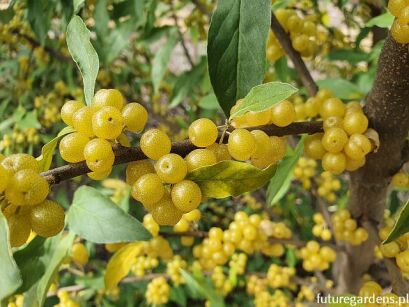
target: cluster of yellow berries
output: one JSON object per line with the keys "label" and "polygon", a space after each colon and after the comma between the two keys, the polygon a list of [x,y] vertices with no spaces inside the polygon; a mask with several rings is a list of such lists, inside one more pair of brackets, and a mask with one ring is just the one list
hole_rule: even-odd
{"label": "cluster of yellow berries", "polygon": [[316,296],[312,287],[306,285],[302,285],[297,295],[297,301],[303,301],[312,302],[315,300]]}
{"label": "cluster of yellow berries", "polygon": [[280,266],[276,264],[272,264],[269,268],[267,274],[267,278],[268,284],[272,289],[286,287],[290,286],[291,280],[291,279],[295,274],[296,272],[294,268]]}
{"label": "cluster of yellow berries", "polygon": [[312,231],[313,235],[322,239],[322,240],[327,241],[331,240],[332,236],[332,234],[322,214],[320,213],[315,213],[313,216],[313,220],[315,224],[312,229]]}
{"label": "cluster of yellow berries", "polygon": [[250,295],[254,296],[257,292],[258,293],[262,292],[266,290],[268,286],[268,282],[266,278],[263,278],[256,275],[250,275],[247,277],[246,284],[246,292]]}
{"label": "cluster of yellow berries", "polygon": [[347,209],[343,209],[338,211],[332,215],[332,221],[334,229],[336,240],[346,241],[352,245],[360,245],[368,239],[368,233],[366,229],[362,227],[358,227],[356,220],[352,218],[350,213]]}
{"label": "cluster of yellow berries", "polygon": [[[201,213],[199,209],[196,209],[184,214],[180,220],[173,228],[173,230],[177,233],[181,233],[189,231],[194,229],[201,217]],[[183,246],[192,246],[194,243],[194,237],[190,236],[180,236],[180,241]]]}
{"label": "cluster of yellow berries", "polygon": [[76,101],[69,101],[64,104],[61,110],[61,118],[67,125],[72,127],[76,132],[69,134],[62,139],[59,145],[60,154],[63,159],[70,163],[77,163],[85,160],[88,167],[92,172],[89,175],[92,179],[101,180],[107,177],[111,172],[115,157],[112,146],[115,140],[125,146],[129,145],[129,141],[123,133],[124,129],[133,132],[140,132],[144,127],[147,120],[147,112],[143,106],[137,103],[130,103],[125,106],[125,101],[121,93],[114,89],[104,89],[98,91],[94,97],[91,106],[85,106],[82,102]]}
{"label": "cluster of yellow berries", "polygon": [[[20,36],[15,35],[15,31],[23,35],[32,35],[32,33],[29,25],[24,19],[24,15],[25,11],[22,3],[16,3],[13,7],[13,16],[11,20],[7,23],[2,22],[0,26],[0,41],[7,44],[12,45],[16,45],[22,42]],[[29,45],[28,41],[26,44]]]}
{"label": "cluster of yellow berries", "polygon": [[330,203],[334,203],[336,201],[337,197],[336,192],[340,190],[341,188],[341,181],[337,178],[330,172],[326,171],[325,171],[320,174],[319,178],[317,178],[318,187],[317,191],[318,195]]}
{"label": "cluster of yellow berries", "polygon": [[308,158],[304,157],[300,157],[294,169],[294,177],[302,183],[304,189],[308,190],[311,186],[311,178],[315,177],[316,171],[317,163],[315,160]]}
{"label": "cluster of yellow berries", "polygon": [[11,246],[15,247],[23,245],[28,239],[32,230],[39,235],[45,237],[50,237],[57,234],[63,229],[65,217],[64,209],[54,201],[46,200],[49,193],[49,185],[45,178],[40,175],[40,166],[37,160],[32,156],[25,154],[14,154],[7,157],[0,156],[0,200],[1,208],[8,221],[10,232],[10,240]]}
{"label": "cluster of yellow berries", "polygon": [[332,97],[332,95],[329,91],[321,90],[311,103],[314,107],[315,112],[314,116],[320,115],[323,120],[324,133],[318,133],[307,137],[305,141],[304,151],[307,156],[313,159],[322,160],[322,165],[323,169],[337,175],[346,170],[353,171],[359,168],[365,164],[365,156],[372,151],[372,144],[368,137],[364,134],[367,130],[368,126],[368,120],[358,102],[351,102],[345,105],[340,99]]}
{"label": "cluster of yellow berries", "polygon": [[[289,33],[292,43],[293,48],[297,51],[304,57],[310,57],[317,53],[318,49],[319,35],[317,26],[309,16],[300,17],[296,10],[292,9],[279,9],[274,12],[279,22],[286,32]],[[270,61],[276,61],[284,55],[284,51],[275,35],[270,31],[267,49],[267,56]]]}
{"label": "cluster of yellow berries", "polygon": [[286,307],[290,305],[290,301],[288,296],[286,295],[284,291],[277,289],[277,291],[276,289],[272,295],[268,290],[264,291],[258,292],[255,293],[254,302],[254,306],[257,307],[263,307],[267,306],[278,307]]}
{"label": "cluster of yellow berries", "polygon": [[217,292],[219,292],[221,295],[226,296],[233,290],[234,286],[226,275],[223,270],[223,267],[219,266],[217,266],[213,269],[212,273],[211,278]]}
{"label": "cluster of yellow berries", "polygon": [[138,256],[134,259],[134,262],[131,267],[131,271],[134,275],[138,277],[142,277],[146,275],[146,271],[150,271],[155,268],[158,267],[159,263],[158,259],[153,257],[142,255]]}
{"label": "cluster of yellow berries", "polygon": [[331,248],[327,246],[323,246],[321,247],[319,243],[315,241],[308,241],[305,247],[301,248],[299,252],[299,256],[304,260],[302,265],[305,270],[309,272],[316,271],[316,270],[320,271],[324,271],[328,269],[331,263],[333,263],[336,259],[336,252]]}
{"label": "cluster of yellow berries", "polygon": [[409,175],[406,173],[402,171],[397,173],[392,177],[392,185],[394,188],[409,189]]}
{"label": "cluster of yellow berries", "polygon": [[37,132],[36,128],[32,128],[22,129],[14,128],[12,132],[8,134],[4,134],[2,140],[0,140],[0,152],[10,150],[14,151],[19,150],[23,150],[28,149],[29,146],[36,145],[40,142],[40,137]]}
{"label": "cluster of yellow berries", "polygon": [[170,287],[165,278],[161,276],[154,279],[148,284],[146,293],[145,295],[147,303],[151,305],[159,305],[166,304],[169,300],[170,291]]}
{"label": "cluster of yellow berries", "polygon": [[248,258],[246,254],[242,253],[237,253],[233,254],[230,261],[229,262],[229,266],[231,270],[235,270],[233,271],[238,275],[242,275],[245,273],[246,269],[247,262]]}
{"label": "cluster of yellow berries", "polygon": [[391,29],[391,33],[393,37],[398,43],[405,44],[409,44],[409,2],[404,0],[390,0],[388,3],[388,9],[396,18],[393,24]]}
{"label": "cluster of yellow berries", "polygon": [[169,276],[172,282],[176,285],[184,284],[185,280],[182,275],[181,272],[182,269],[186,269],[187,267],[187,263],[185,260],[184,261],[180,255],[176,255],[167,263],[167,267],[166,272]]}
{"label": "cluster of yellow berries", "polygon": [[[409,233],[406,233],[390,243],[382,244],[379,247],[381,253],[383,257],[388,258],[395,258],[397,265],[405,276],[409,274],[409,244],[408,246],[409,238]],[[386,240],[393,228],[395,222],[393,218],[387,215],[384,219],[383,227],[379,231],[379,236],[381,240]]]}
{"label": "cluster of yellow berries", "polygon": [[249,216],[243,211],[239,211],[235,214],[234,221],[230,224],[228,229],[224,231],[220,228],[214,227],[209,230],[209,237],[204,240],[201,244],[194,247],[193,254],[199,261],[202,267],[206,269],[211,269],[218,265],[224,265],[237,249],[242,251],[247,254],[252,254],[258,250],[265,255],[279,257],[283,255],[284,251],[283,245],[279,243],[269,244],[269,238],[287,239],[291,238],[292,234],[291,230],[283,223],[275,223],[266,218],[262,218],[260,215],[254,214]]}

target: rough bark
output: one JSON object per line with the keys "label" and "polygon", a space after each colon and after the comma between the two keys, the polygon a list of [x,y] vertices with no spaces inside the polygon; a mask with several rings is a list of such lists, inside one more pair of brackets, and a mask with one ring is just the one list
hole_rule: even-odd
{"label": "rough bark", "polygon": [[[402,164],[404,148],[409,129],[409,52],[408,45],[402,45],[397,43],[389,36],[386,41],[379,60],[377,75],[372,90],[367,99],[365,110],[371,125],[379,134],[381,144],[378,151],[369,155],[365,166],[355,172],[351,173],[350,188],[350,196],[348,207],[352,214],[369,232],[369,239],[362,245],[358,247],[347,246],[347,257],[339,259],[338,284],[340,293],[357,293],[361,283],[361,277],[369,268],[373,261],[374,255],[373,251],[375,246],[379,242],[378,229],[382,221],[387,197],[387,189],[392,175],[398,171]],[[409,288],[407,284],[398,288],[399,294],[408,292]]]}

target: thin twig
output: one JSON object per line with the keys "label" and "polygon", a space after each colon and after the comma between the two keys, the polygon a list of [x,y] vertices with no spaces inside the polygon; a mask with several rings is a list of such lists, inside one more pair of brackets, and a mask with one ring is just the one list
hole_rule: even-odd
{"label": "thin twig", "polygon": [[[322,121],[317,121],[315,122],[296,122],[286,127],[280,127],[273,125],[262,126],[250,128],[248,130],[256,130],[258,129],[263,131],[270,136],[281,136],[297,134],[312,134],[323,131]],[[57,184],[62,181],[77,177],[78,176],[87,174],[92,171],[87,166],[85,161],[73,164],[69,164],[55,168],[41,174],[41,175],[45,177],[50,184]],[[129,148],[120,146],[114,149],[116,158],[115,159],[114,165],[128,163],[133,161],[142,160],[147,158],[139,147]],[[173,142],[171,152],[176,153],[182,156],[185,156],[196,148],[189,140],[183,140],[185,141]]]}
{"label": "thin twig", "polygon": [[180,35],[181,43],[185,56],[189,63],[192,69],[194,66],[194,62],[190,54],[185,42],[183,33],[181,31],[178,25],[178,18],[175,12],[172,13],[172,14],[179,37]]}
{"label": "thin twig", "polygon": [[315,96],[318,90],[318,86],[313,79],[309,71],[299,53],[293,48],[292,43],[290,38],[281,25],[274,14],[273,12],[271,15],[271,28],[281,45],[284,50],[293,63],[294,67],[298,74],[304,86],[308,92],[310,96]]}

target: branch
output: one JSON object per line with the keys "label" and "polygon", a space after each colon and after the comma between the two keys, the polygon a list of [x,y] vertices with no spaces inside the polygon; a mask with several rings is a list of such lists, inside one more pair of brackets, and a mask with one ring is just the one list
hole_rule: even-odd
{"label": "branch", "polygon": [[190,54],[185,42],[183,34],[180,29],[178,25],[178,18],[175,12],[173,12],[172,14],[173,20],[174,18],[175,25],[177,29],[178,34],[181,40],[181,44],[186,58],[188,61],[192,69],[194,66],[194,62]]}
{"label": "branch", "polygon": [[271,15],[271,29],[277,38],[285,52],[291,60],[304,86],[308,92],[310,96],[315,96],[318,90],[318,86],[313,79],[309,71],[299,53],[293,48],[292,43],[290,38],[281,25],[274,14],[273,12]]}
{"label": "branch", "polygon": [[[281,136],[297,134],[305,134],[303,133],[311,134],[319,132],[322,132],[322,121],[317,121],[313,122],[296,122],[286,127],[278,127],[274,125],[261,126],[249,128],[249,130],[256,130],[258,129],[263,131],[270,136]],[[87,166],[85,161],[73,164],[69,164],[55,168],[41,174],[41,175],[45,177],[50,184],[57,184],[63,181],[91,172]],[[116,155],[114,165],[128,163],[133,161],[142,160],[147,158],[139,147],[130,148],[120,146],[114,149],[115,157]],[[171,152],[176,153],[184,157],[185,155],[197,148],[188,140],[183,140],[185,141],[173,142]],[[225,138],[223,142],[227,142],[227,138]]]}

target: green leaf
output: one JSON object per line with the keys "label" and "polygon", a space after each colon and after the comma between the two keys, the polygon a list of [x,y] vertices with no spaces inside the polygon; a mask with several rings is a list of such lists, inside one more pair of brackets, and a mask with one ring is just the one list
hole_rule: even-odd
{"label": "green leaf", "polygon": [[0,209],[0,266],[1,270],[0,277],[0,302],[15,292],[22,283],[21,275],[18,267],[13,257],[9,240],[9,230],[6,218],[5,218]]}
{"label": "green leaf", "polygon": [[392,25],[395,18],[389,11],[381,15],[375,17],[369,20],[365,26],[367,27],[371,27],[376,26],[382,28],[388,28]]}
{"label": "green leaf", "polygon": [[186,72],[179,76],[174,88],[172,95],[171,101],[169,107],[173,108],[179,105],[193,90],[197,85],[203,78],[205,74],[206,70],[206,62],[204,56],[199,63],[189,71]]}
{"label": "green leaf", "polygon": [[50,27],[51,16],[53,9],[53,3],[49,1],[45,0],[28,0],[27,3],[28,18],[30,25],[37,37],[41,44],[44,45],[45,40],[47,36],[47,33]]}
{"label": "green leaf", "polygon": [[85,0],[73,0],[73,4],[74,12],[72,13],[76,14],[78,13],[80,9],[84,6]]}
{"label": "green leaf", "polygon": [[276,204],[285,194],[288,190],[290,186],[293,175],[293,170],[297,162],[303,151],[304,145],[304,138],[302,138],[293,152],[288,152],[282,161],[278,165],[276,172],[274,176],[271,180],[268,187],[267,194],[268,204],[272,205]]}
{"label": "green leaf", "polygon": [[187,286],[193,291],[195,291],[199,293],[204,297],[210,301],[210,306],[213,307],[221,307],[225,306],[224,301],[222,296],[217,293],[213,287],[207,284],[203,277],[199,278],[195,278],[186,271],[182,269],[181,268],[181,273],[186,282]]}
{"label": "green leaf", "polygon": [[242,0],[224,0],[218,2],[217,8],[213,14],[208,35],[208,48],[207,46],[209,72],[212,85],[215,93],[222,108],[228,117],[231,107],[235,104],[237,100],[243,98],[253,87],[262,83],[265,71],[266,49],[266,42],[270,26],[271,8],[271,1],[267,0],[254,1]]}
{"label": "green leaf", "polygon": [[356,64],[363,61],[367,61],[368,59],[368,54],[358,49],[339,49],[337,50],[331,51],[327,56],[328,59],[333,61],[336,60],[343,60],[347,61],[352,64]]}
{"label": "green leaf", "polygon": [[325,88],[329,89],[333,92],[335,96],[341,99],[348,99],[346,100],[358,99],[363,98],[364,95],[356,85],[344,79],[338,78],[328,78],[330,79],[321,80],[317,81],[317,85],[318,84],[320,88]]}
{"label": "green leaf", "polygon": [[175,286],[177,287],[172,287],[170,293],[169,300],[178,304],[176,305],[179,306],[185,307],[187,304],[187,297],[185,292],[182,286]]}
{"label": "green leaf", "polygon": [[67,214],[67,219],[70,230],[86,240],[96,243],[115,243],[122,242],[143,241],[151,239],[150,234],[137,219],[126,213],[108,198],[94,188],[86,186],[82,186],[75,192],[73,202]]}
{"label": "green leaf", "polygon": [[240,105],[230,117],[230,120],[236,117],[243,115],[248,112],[261,112],[282,101],[289,97],[298,91],[298,89],[289,84],[280,82],[271,82],[267,83],[253,87],[249,93],[243,99]]}
{"label": "green leaf", "polygon": [[42,147],[41,154],[40,156],[36,158],[40,165],[40,171],[44,172],[45,171],[49,170],[49,169],[51,165],[54,151],[60,139],[61,139],[66,135],[71,133],[75,131],[74,130],[73,128],[68,126],[61,130],[58,135]]}
{"label": "green leaf", "polygon": [[285,8],[290,5],[293,1],[294,0],[277,0],[279,1],[275,1],[272,5],[272,10],[275,11],[278,9],[283,8]]}
{"label": "green leaf", "polygon": [[159,91],[160,84],[164,76],[167,69],[171,54],[178,40],[178,38],[175,31],[170,31],[168,40],[166,42],[158,51],[155,55],[152,62],[152,66],[151,77],[155,93]]}
{"label": "green leaf", "polygon": [[276,166],[272,165],[264,169],[257,168],[248,163],[235,161],[222,161],[211,166],[203,167],[197,169],[188,174],[187,179],[194,181],[199,185],[204,196],[216,198],[225,198],[231,196],[237,196],[257,189],[263,186],[274,174],[276,170]]}
{"label": "green leaf", "polygon": [[400,212],[398,217],[392,230],[388,237],[384,242],[385,243],[389,243],[398,238],[409,231],[409,201],[407,201]]}
{"label": "green leaf", "polygon": [[[44,261],[46,265],[46,268],[44,273],[40,280],[27,292],[24,298],[24,307],[38,307],[43,306],[45,301],[48,290],[55,277],[55,275],[64,260],[68,255],[70,251],[74,241],[75,236],[73,233],[69,233],[66,235],[62,234],[58,236],[51,238],[46,241],[48,246],[46,248],[47,252],[44,257]],[[32,269],[33,270],[37,269],[34,266]]]}
{"label": "green leaf", "polygon": [[203,97],[198,103],[198,106],[206,110],[218,110],[220,107],[217,101],[217,97],[213,93]]}
{"label": "green leaf", "polygon": [[69,51],[73,59],[76,63],[83,77],[85,101],[87,105],[90,105],[94,94],[95,84],[99,68],[99,61],[98,56],[90,40],[90,33],[82,20],[79,16],[74,16],[68,25],[67,30],[67,43]]}

